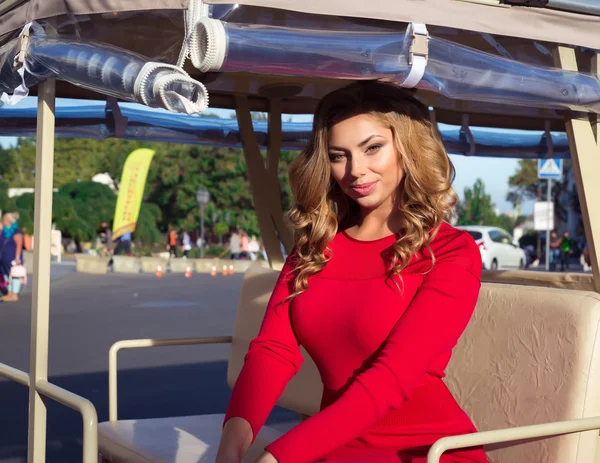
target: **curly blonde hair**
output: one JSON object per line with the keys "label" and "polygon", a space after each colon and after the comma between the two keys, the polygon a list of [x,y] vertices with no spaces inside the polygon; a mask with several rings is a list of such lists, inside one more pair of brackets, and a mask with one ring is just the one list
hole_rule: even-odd
{"label": "curly blonde hair", "polygon": [[329,131],[337,123],[357,115],[368,114],[375,117],[391,129],[404,176],[399,186],[397,204],[401,225],[398,238],[392,247],[390,277],[397,275],[409,264],[413,255],[427,248],[430,252],[432,267],[435,259],[429,246],[443,221],[449,218],[457,201],[452,185],[455,172],[436,128],[430,120],[428,109],[408,93],[396,86],[377,82],[361,82],[339,89],[325,96],[318,105],[315,114],[312,134],[307,146],[291,165],[289,176],[294,202],[288,217],[295,231],[295,254],[293,292],[289,298],[293,298],[308,289],[308,278],[324,268],[330,257],[327,246],[340,229],[352,224],[359,209],[358,205],[341,190],[331,175],[328,148]]}

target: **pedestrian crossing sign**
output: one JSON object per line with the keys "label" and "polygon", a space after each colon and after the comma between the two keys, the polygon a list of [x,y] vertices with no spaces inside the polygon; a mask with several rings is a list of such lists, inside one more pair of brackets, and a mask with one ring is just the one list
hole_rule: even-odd
{"label": "pedestrian crossing sign", "polygon": [[538,162],[538,179],[548,179],[559,180],[562,178],[563,166],[563,159],[539,159]]}

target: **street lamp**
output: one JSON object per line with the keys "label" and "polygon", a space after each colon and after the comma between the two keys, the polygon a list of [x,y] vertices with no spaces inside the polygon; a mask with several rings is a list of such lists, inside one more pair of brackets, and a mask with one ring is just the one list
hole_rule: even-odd
{"label": "street lamp", "polygon": [[204,228],[204,220],[205,210],[206,206],[210,200],[210,193],[206,190],[198,189],[196,193],[196,198],[198,203],[200,207],[201,215],[201,227],[200,236],[201,240],[200,255],[201,258],[204,257],[204,233],[205,235]]}

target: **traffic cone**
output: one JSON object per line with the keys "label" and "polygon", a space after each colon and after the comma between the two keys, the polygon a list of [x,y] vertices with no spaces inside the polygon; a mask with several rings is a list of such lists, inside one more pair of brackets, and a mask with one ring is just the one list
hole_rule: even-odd
{"label": "traffic cone", "polygon": [[157,267],[156,273],[156,277],[161,278],[162,276],[162,267],[163,266],[159,265]]}
{"label": "traffic cone", "polygon": [[212,265],[211,274],[211,276],[216,276],[217,274],[217,270],[216,265]]}
{"label": "traffic cone", "polygon": [[223,276],[227,276],[228,275],[227,266],[228,265],[223,265],[222,274]]}
{"label": "traffic cone", "polygon": [[188,266],[186,267],[185,276],[186,278],[190,278],[192,274],[190,266]]}
{"label": "traffic cone", "polygon": [[233,265],[229,265],[229,275],[234,275],[234,269]]}

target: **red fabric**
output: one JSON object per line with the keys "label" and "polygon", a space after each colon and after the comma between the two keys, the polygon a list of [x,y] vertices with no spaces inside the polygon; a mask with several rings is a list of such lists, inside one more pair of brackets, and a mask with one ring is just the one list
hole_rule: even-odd
{"label": "red fabric", "polygon": [[[233,390],[225,421],[234,416],[246,418],[256,436],[288,382],[299,369],[302,361],[299,344],[306,348],[319,369],[324,387],[321,410],[267,447],[280,463],[359,461],[420,462],[431,444],[443,436],[475,432],[474,426],[455,401],[442,380],[453,348],[470,319],[478,297],[482,264],[479,249],[469,235],[444,223],[430,246],[436,261],[432,269],[429,250],[421,252],[402,273],[402,278],[393,280],[386,277],[390,247],[397,239],[393,236],[374,241],[359,241],[339,232],[330,245],[331,258],[323,271],[309,279],[309,289],[290,303],[280,304],[289,293],[294,254],[289,257],[272,294],[259,335],[252,342],[241,373]],[[445,461],[476,462],[486,461],[482,450],[461,451],[445,457]]]}

